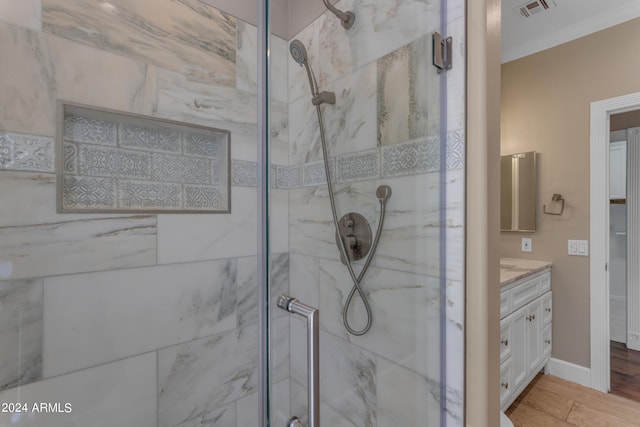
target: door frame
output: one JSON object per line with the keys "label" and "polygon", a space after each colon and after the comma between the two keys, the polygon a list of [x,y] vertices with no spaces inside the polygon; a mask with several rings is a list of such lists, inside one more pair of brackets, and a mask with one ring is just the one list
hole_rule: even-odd
{"label": "door frame", "polygon": [[608,266],[609,262],[609,149],[610,115],[640,109],[640,92],[630,94],[591,103],[590,146],[590,235],[591,241],[590,272],[590,336],[591,340],[590,349],[591,358],[590,387],[606,393],[610,388],[610,359],[609,276]]}

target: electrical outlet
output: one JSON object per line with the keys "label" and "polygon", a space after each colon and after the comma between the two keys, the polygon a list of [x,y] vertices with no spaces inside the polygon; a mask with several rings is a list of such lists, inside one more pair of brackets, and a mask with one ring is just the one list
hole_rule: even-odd
{"label": "electrical outlet", "polygon": [[532,239],[530,238],[522,238],[521,241],[521,251],[524,252],[532,252]]}

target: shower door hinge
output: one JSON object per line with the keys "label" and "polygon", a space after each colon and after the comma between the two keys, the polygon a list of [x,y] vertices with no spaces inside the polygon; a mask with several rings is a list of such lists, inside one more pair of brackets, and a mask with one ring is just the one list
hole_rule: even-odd
{"label": "shower door hinge", "polygon": [[438,32],[434,32],[432,37],[433,43],[433,65],[438,69],[438,73],[452,69],[452,37],[443,38]]}

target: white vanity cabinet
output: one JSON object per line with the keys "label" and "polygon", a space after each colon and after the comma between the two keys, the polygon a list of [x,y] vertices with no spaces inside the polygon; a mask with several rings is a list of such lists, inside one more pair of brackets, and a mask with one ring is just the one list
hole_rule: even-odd
{"label": "white vanity cabinet", "polygon": [[550,287],[550,267],[503,286],[501,290],[501,334],[500,338],[501,386],[500,404],[502,410],[506,410],[546,364],[551,356],[552,299]]}

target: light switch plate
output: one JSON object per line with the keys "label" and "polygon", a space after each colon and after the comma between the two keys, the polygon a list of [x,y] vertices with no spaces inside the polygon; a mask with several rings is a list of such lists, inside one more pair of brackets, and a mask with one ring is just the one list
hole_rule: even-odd
{"label": "light switch plate", "polygon": [[579,256],[589,256],[589,247],[588,240],[568,240],[568,255]]}
{"label": "light switch plate", "polygon": [[521,243],[521,251],[524,252],[531,252],[532,250],[532,239],[530,238],[522,238]]}

